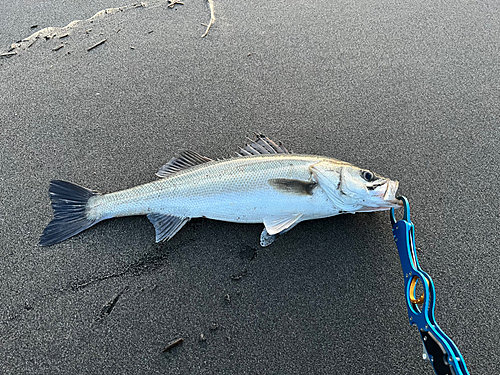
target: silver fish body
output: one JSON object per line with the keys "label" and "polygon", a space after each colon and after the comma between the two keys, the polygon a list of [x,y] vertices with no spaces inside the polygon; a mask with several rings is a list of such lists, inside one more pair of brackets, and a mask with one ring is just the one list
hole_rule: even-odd
{"label": "silver fish body", "polygon": [[143,215],[154,213],[194,218],[199,217],[232,222],[251,223],[262,223],[265,217],[291,213],[300,213],[311,219],[336,215],[341,209],[331,204],[323,189],[317,189],[313,194],[288,192],[273,186],[269,181],[281,179],[288,180],[308,181],[311,177],[310,167],[324,160],[317,156],[291,155],[275,155],[250,156],[202,164],[176,173],[164,179],[114,193],[93,197],[89,202],[87,216],[92,219],[100,219],[120,216]]}
{"label": "silver fish body", "polygon": [[[42,236],[40,245],[50,245],[72,236],[77,229],[81,231],[102,220],[120,216],[147,215],[155,226],[157,242],[172,238],[190,218],[205,217],[211,219],[241,223],[264,223],[265,228],[261,236],[261,245],[266,246],[273,242],[278,234],[285,233],[301,221],[322,218],[340,214],[384,210],[400,205],[394,196],[398,183],[338,160],[320,156],[292,154],[264,136],[258,136],[257,140],[240,151],[241,157],[224,160],[212,160],[192,152],[185,152],[162,167],[159,180],[118,192],[102,195],[78,186],[86,196],[79,198],[64,196],[71,193],[73,184],[55,180],[51,186],[51,196],[55,214],[53,219]],[[66,200],[73,201],[69,208],[60,202]]]}

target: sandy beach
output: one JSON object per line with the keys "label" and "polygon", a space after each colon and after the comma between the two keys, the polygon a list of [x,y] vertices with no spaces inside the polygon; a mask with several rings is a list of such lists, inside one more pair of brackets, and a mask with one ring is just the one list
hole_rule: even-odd
{"label": "sandy beach", "polygon": [[[155,244],[154,228],[145,216],[107,220],[64,242],[45,248],[37,246],[40,235],[53,216],[47,191],[51,180],[61,178],[101,192],[117,191],[155,180],[158,169],[180,150],[189,149],[214,159],[233,157],[253,131],[261,132],[297,153],[325,155],[344,160],[400,181],[400,192],[410,200],[421,267],[433,277],[437,293],[436,321],[460,348],[471,374],[500,374],[499,254],[500,218],[498,173],[500,134],[498,43],[500,36],[499,3],[492,1],[482,3],[390,2],[234,2],[214,0],[216,21],[203,39],[211,12],[207,1],[186,0],[181,4],[159,1],[131,4],[102,0],[89,7],[62,8],[62,4],[36,9],[23,5],[7,7],[9,22],[0,27],[0,95],[1,99],[0,174],[0,373],[12,374],[434,374],[431,364],[422,360],[422,344],[417,330],[408,324],[401,267],[387,212],[344,215],[302,223],[266,249],[258,244],[263,225],[226,223],[204,219],[191,220],[170,242]],[[179,339],[183,341],[164,352],[165,347]]]}

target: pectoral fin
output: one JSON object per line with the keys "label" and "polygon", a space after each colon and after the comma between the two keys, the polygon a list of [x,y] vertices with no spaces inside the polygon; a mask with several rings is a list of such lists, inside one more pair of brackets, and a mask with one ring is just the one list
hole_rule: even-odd
{"label": "pectoral fin", "polygon": [[302,195],[312,195],[314,189],[318,184],[314,181],[306,181],[291,179],[270,179],[267,183],[276,190],[289,194]]}
{"label": "pectoral fin", "polygon": [[181,217],[170,215],[152,213],[147,215],[148,218],[155,227],[156,235],[156,241],[157,243],[162,241],[169,240],[191,219],[188,217]]}

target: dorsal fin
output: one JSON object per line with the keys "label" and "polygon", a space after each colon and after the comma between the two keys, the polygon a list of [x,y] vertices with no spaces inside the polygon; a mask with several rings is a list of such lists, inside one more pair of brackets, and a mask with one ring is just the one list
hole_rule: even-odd
{"label": "dorsal fin", "polygon": [[181,152],[179,156],[172,158],[168,163],[161,167],[159,171],[155,174],[159,177],[166,177],[171,175],[177,172],[197,165],[206,163],[214,160],[205,157],[197,153],[192,151],[187,150],[182,152]]}
{"label": "dorsal fin", "polygon": [[260,155],[269,154],[281,154],[279,153],[291,154],[292,153],[285,148],[281,142],[276,143],[271,140],[263,134],[254,133],[256,137],[256,140],[249,139],[250,143],[249,143],[237,153],[240,156]]}

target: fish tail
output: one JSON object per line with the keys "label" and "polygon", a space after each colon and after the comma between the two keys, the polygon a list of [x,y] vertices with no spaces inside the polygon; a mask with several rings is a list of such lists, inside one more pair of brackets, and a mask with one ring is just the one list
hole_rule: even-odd
{"label": "fish tail", "polygon": [[60,180],[53,180],[50,184],[49,193],[54,214],[53,220],[48,224],[40,238],[39,246],[49,246],[58,243],[75,235],[85,230],[101,220],[87,218],[87,204],[90,198],[100,194],[99,193],[69,182]]}

